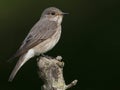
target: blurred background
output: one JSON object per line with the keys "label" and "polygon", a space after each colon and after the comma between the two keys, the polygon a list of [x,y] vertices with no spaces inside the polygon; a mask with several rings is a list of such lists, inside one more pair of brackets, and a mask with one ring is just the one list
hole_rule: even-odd
{"label": "blurred background", "polygon": [[36,58],[34,58],[27,62],[20,70],[12,83],[8,83],[8,78],[11,72],[15,65],[18,58],[14,59],[14,63],[7,63],[7,61],[16,51],[19,47],[29,31],[36,22],[38,21],[43,10],[51,6],[54,6],[62,10],[71,14],[65,16],[62,25],[63,29],[62,32],[62,36],[59,42],[56,47],[47,53],[45,54],[55,57],[58,55],[62,56],[65,63],[64,72],[64,77],[67,84],[73,80],[78,78],[78,84],[74,87],[68,90],[120,90],[120,5],[119,0],[0,0],[0,90],[39,90],[42,84],[42,80],[39,78],[37,73]]}

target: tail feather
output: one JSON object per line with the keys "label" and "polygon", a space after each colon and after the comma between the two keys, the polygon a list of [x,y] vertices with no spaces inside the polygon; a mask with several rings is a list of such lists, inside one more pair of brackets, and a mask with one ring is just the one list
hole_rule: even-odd
{"label": "tail feather", "polygon": [[8,63],[12,63],[14,60],[13,59],[17,57],[15,56],[12,57],[7,60]]}
{"label": "tail feather", "polygon": [[24,59],[24,56],[21,56],[15,67],[12,72],[10,76],[8,81],[12,82],[10,81],[12,81],[19,70],[27,60]]}
{"label": "tail feather", "polygon": [[23,65],[25,63],[31,58],[35,55],[34,50],[30,49],[26,54],[22,55],[17,63],[10,76],[8,81],[12,82],[10,81],[12,81],[19,70]]}
{"label": "tail feather", "polygon": [[16,58],[20,56],[20,54],[19,49],[14,55],[7,60],[8,63],[12,63],[14,60],[14,58]]}

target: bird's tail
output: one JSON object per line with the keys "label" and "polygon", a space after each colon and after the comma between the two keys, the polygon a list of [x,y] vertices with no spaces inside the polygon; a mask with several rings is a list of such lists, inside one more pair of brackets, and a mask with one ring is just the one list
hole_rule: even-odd
{"label": "bird's tail", "polygon": [[27,53],[21,56],[17,63],[10,76],[8,81],[10,81],[11,82],[14,78],[18,71],[23,65],[24,64],[31,58],[34,56],[34,50],[29,50]]}
{"label": "bird's tail", "polygon": [[10,81],[12,81],[19,70],[27,60],[25,60],[24,56],[25,55],[21,56],[15,67],[12,72],[10,76],[8,81],[12,82]]}

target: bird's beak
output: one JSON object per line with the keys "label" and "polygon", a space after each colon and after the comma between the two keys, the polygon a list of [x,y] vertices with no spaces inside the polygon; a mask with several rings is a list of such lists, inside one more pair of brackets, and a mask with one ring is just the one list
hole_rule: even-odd
{"label": "bird's beak", "polygon": [[61,16],[62,14],[62,16],[70,13],[61,12],[63,13],[58,14],[56,14]]}
{"label": "bird's beak", "polygon": [[69,13],[62,12],[62,16],[63,15],[69,14]]}

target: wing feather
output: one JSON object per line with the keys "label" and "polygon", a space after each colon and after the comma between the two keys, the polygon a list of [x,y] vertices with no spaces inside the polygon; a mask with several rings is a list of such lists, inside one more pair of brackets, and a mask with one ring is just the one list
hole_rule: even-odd
{"label": "wing feather", "polygon": [[30,31],[29,33],[23,42],[21,46],[14,56],[15,57],[17,57],[25,53],[31,48],[35,46],[49,38],[55,33],[57,29],[56,30],[57,26],[57,23],[53,21],[52,21],[41,20],[37,22]]}

